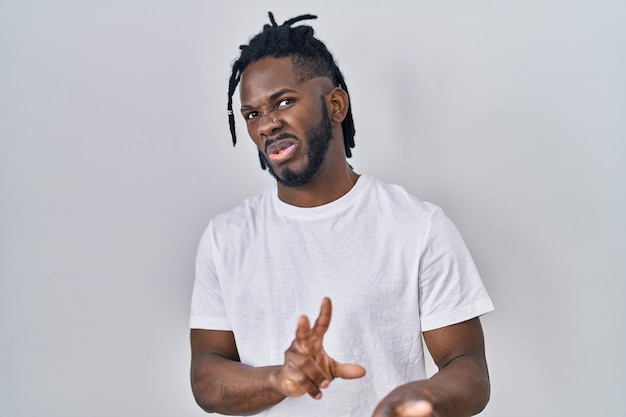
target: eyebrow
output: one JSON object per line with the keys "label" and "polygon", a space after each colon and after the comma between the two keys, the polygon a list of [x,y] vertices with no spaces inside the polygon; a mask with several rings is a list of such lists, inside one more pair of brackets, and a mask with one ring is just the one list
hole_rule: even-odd
{"label": "eyebrow", "polygon": [[[285,94],[290,93],[296,93],[296,91],[292,89],[286,88],[281,89],[275,92],[269,96],[269,101],[273,101],[279,97]],[[241,107],[241,111],[247,110],[252,108],[252,106],[248,105],[242,105]]]}

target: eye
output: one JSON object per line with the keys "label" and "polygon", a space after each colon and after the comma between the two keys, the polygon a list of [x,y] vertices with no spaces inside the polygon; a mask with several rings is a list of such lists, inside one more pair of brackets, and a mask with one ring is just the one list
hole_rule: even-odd
{"label": "eye", "polygon": [[246,114],[245,117],[247,120],[251,120],[257,117],[259,113],[257,111],[253,111],[251,112]]}
{"label": "eye", "polygon": [[284,107],[295,102],[295,100],[290,98],[287,98],[280,100],[277,105],[278,108]]}

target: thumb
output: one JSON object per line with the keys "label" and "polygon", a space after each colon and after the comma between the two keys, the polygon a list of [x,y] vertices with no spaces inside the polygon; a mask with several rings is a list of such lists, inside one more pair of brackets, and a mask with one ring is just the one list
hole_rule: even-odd
{"label": "thumb", "polygon": [[333,377],[337,378],[348,379],[354,379],[363,377],[366,373],[365,368],[359,365],[353,364],[347,364],[339,363],[333,360],[333,365],[332,373]]}

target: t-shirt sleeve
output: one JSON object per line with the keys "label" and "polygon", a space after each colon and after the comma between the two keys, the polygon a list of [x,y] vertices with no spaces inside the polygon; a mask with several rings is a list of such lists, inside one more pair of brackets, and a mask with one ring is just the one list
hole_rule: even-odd
{"label": "t-shirt sleeve", "polygon": [[232,330],[225,311],[222,293],[214,261],[214,243],[212,235],[212,228],[210,224],[202,237],[199,246],[196,257],[195,278],[191,299],[190,328],[214,330]]}
{"label": "t-shirt sleeve", "polygon": [[420,277],[419,282],[420,312],[422,331],[427,331],[462,322],[481,315],[493,310],[493,305],[482,282],[474,262],[460,234],[455,226],[444,214],[441,209],[437,209],[433,214],[425,236],[420,261]]}

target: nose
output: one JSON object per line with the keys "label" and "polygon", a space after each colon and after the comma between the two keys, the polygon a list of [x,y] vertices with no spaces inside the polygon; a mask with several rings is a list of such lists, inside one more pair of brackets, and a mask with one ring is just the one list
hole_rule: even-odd
{"label": "nose", "polygon": [[281,119],[274,117],[272,113],[268,113],[260,116],[259,124],[258,125],[260,135],[268,136],[276,132],[282,126]]}

